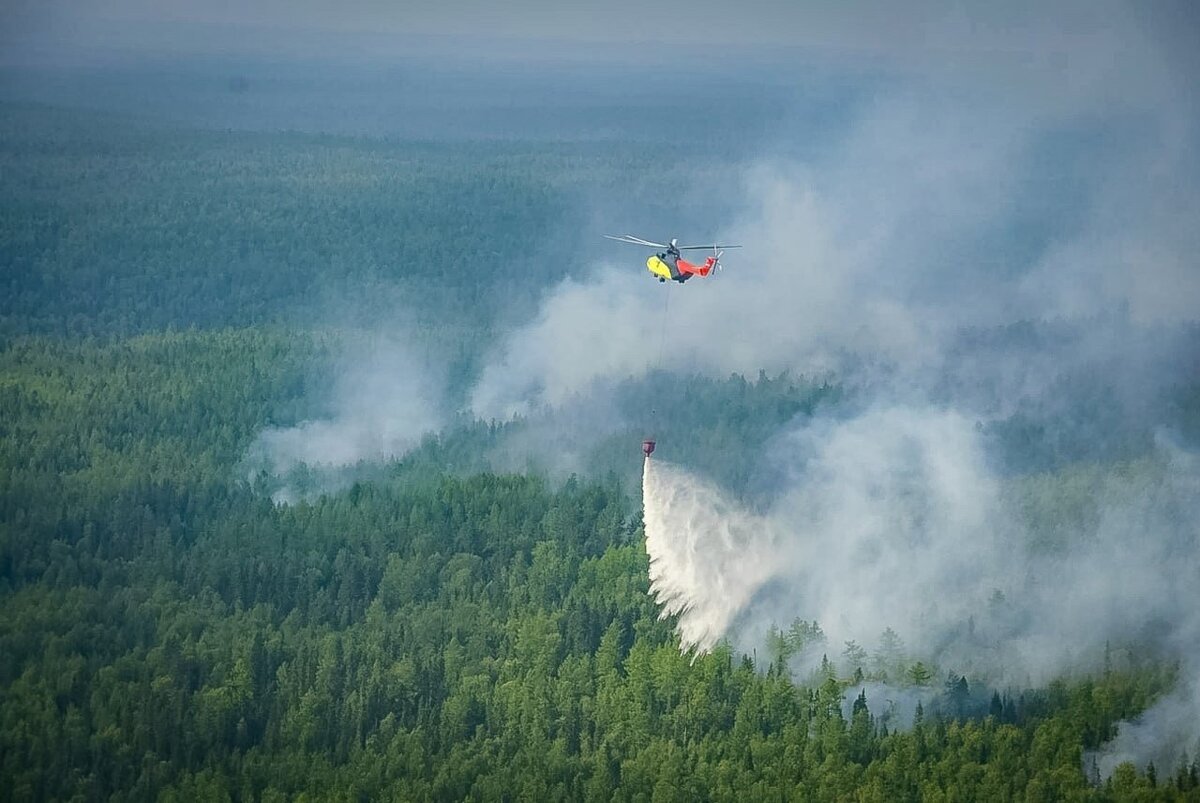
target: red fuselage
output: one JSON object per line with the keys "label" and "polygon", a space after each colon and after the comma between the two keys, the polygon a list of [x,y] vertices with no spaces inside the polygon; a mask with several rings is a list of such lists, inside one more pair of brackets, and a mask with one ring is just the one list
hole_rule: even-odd
{"label": "red fuselage", "polygon": [[675,260],[676,266],[680,273],[685,273],[702,276],[707,276],[711,271],[715,264],[716,260],[714,257],[708,257],[702,265],[693,264],[681,258]]}

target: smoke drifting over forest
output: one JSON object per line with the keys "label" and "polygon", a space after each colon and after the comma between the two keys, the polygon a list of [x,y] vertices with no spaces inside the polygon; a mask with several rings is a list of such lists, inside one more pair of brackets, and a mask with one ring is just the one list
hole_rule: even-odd
{"label": "smoke drifting over forest", "polygon": [[[856,391],[849,409],[795,422],[777,435],[766,457],[781,477],[765,515],[740,508],[694,473],[650,459],[643,482],[652,588],[667,614],[677,614],[682,648],[704,650],[724,636],[743,649],[762,648],[768,627],[798,619],[819,621],[836,656],[847,639],[877,648],[880,631],[893,627],[914,657],[998,684],[1042,683],[1058,673],[1098,669],[1108,644],[1159,651],[1182,666],[1179,691],[1123,730],[1098,761],[1105,773],[1124,758],[1168,766],[1197,747],[1200,599],[1200,478],[1196,454],[1165,414],[1173,388],[1195,381],[1200,284],[1194,221],[1200,216],[1194,97],[1153,44],[1128,39],[1120,53],[1127,85],[1116,95],[1102,90],[1106,67],[1054,97],[984,82],[975,92],[925,74],[864,104],[839,147],[813,160],[766,157],[745,172],[746,213],[718,235],[748,245],[715,282],[677,287],[632,286],[625,267],[602,267],[589,279],[569,281],[546,299],[539,316],[500,347],[471,397],[477,414],[501,417],[559,403],[600,380],[640,375],[655,367],[712,374],[787,370],[810,375],[832,369]],[[1054,472],[1017,478],[991,435],[1015,414],[1037,420],[1036,442],[1063,444]],[[1036,513],[1038,493],[1075,495],[1075,516]],[[655,354],[663,292],[671,293],[665,351]],[[1134,462],[1101,469],[1090,461],[1132,457]],[[1144,432],[1132,455],[1117,443]]]}
{"label": "smoke drifting over forest", "polygon": [[1194,637],[1200,624],[1199,560],[1200,480],[1196,456],[1165,444],[1146,467],[1072,477],[1046,493],[1080,494],[1090,508],[1085,515],[1056,527],[1035,527],[1022,515],[1031,497],[1009,490],[988,471],[983,439],[968,419],[940,409],[876,408],[844,421],[816,421],[788,436],[795,472],[768,513],[758,516],[727,501],[691,473],[648,460],[644,501],[652,587],[666,614],[677,614],[682,648],[705,650],[723,636],[745,651],[765,649],[769,627],[785,628],[795,619],[818,621],[828,639],[794,668],[805,673],[826,653],[837,662],[843,644],[853,640],[876,653],[885,627],[899,634],[910,658],[1002,687],[1044,683],[1059,674],[1098,670],[1109,647],[1149,649],[1181,662],[1181,688],[1121,734],[1099,761],[1105,773],[1125,758],[1171,767],[1183,749],[1195,752],[1195,720],[1178,712],[1194,695],[1192,679],[1200,668]]}
{"label": "smoke drifting over forest", "polygon": [[261,470],[282,477],[285,484],[274,493],[276,501],[289,502],[314,490],[329,490],[340,484],[326,475],[318,479],[312,489],[303,486],[293,474],[300,467],[323,469],[347,467],[363,462],[398,458],[411,449],[424,434],[438,430],[448,422],[442,406],[444,386],[433,378],[442,373],[416,353],[416,348],[396,337],[376,337],[354,349],[354,359],[346,362],[332,387],[319,392],[328,405],[329,415],[305,420],[293,426],[270,428],[260,433],[245,459],[245,468],[251,477]]}
{"label": "smoke drifting over forest", "polygon": [[[1065,33],[1038,59],[1007,70],[998,56],[967,76],[887,49],[884,61],[904,67],[858,102],[835,146],[800,157],[784,129],[773,152],[746,157],[742,186],[709,188],[743,198],[742,213],[703,235],[746,244],[715,280],[661,286],[637,274],[642,255],[616,250],[594,269],[566,279],[546,294],[534,319],[498,340],[467,396],[469,412],[486,421],[555,411],[658,369],[714,376],[786,371],[810,377],[832,372],[853,391],[847,406],[784,426],[762,456],[774,479],[765,510],[750,511],[697,473],[651,459],[644,476],[645,521],[653,590],[667,614],[677,614],[681,646],[704,651],[724,637],[745,650],[762,645],[768,627],[799,619],[819,621],[833,646],[852,639],[870,647],[891,626],[914,657],[998,684],[1039,683],[1059,673],[1097,669],[1109,644],[1156,650],[1181,664],[1179,690],[1122,731],[1101,760],[1104,769],[1127,757],[1171,763],[1200,736],[1195,676],[1200,675],[1200,474],[1194,447],[1168,417],[1173,390],[1196,379],[1200,233],[1197,105],[1177,49],[1148,30],[1093,18],[1097,34],[1074,52]],[[430,404],[396,408],[408,387],[386,387],[390,402],[377,408],[355,379],[331,422],[264,434],[262,444],[276,462],[345,462],[396,451],[442,421]],[[1052,446],[1053,460],[1016,467],[997,436],[1016,416],[1032,426],[1031,449]],[[1068,521],[1038,506],[1042,487],[1078,503]]]}

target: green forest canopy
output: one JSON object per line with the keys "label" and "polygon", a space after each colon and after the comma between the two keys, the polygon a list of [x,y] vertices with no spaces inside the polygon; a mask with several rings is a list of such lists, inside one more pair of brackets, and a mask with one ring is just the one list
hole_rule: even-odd
{"label": "green forest canopy", "polygon": [[[1174,668],[1124,653],[1100,676],[1059,681],[1044,689],[987,689],[971,678],[938,674],[914,657],[832,645],[820,673],[797,682],[781,670],[788,651],[819,634],[819,625],[797,622],[779,630],[774,656],[680,655],[669,621],[660,621],[647,592],[647,562],[635,503],[616,479],[575,479],[558,486],[538,477],[446,471],[448,454],[469,465],[478,428],[447,433],[370,481],[290,506],[276,506],[237,474],[245,450],[264,425],[290,425],[309,415],[305,392],[337,353],[337,331],[298,325],[333,274],[356,292],[421,298],[431,327],[465,343],[497,313],[508,278],[463,273],[445,239],[489,232],[501,253],[527,249],[526,230],[551,228],[565,189],[580,175],[625,175],[662,156],[610,145],[549,148],[391,143],[299,135],[189,133],[43,108],[0,108],[0,264],[4,265],[0,352],[0,785],[7,799],[281,800],[285,799],[904,800],[1200,799],[1195,756],[1176,773],[1123,765],[1106,784],[1091,785],[1081,757],[1172,684]],[[785,378],[690,380],[696,404],[696,455],[756,437],[764,419],[783,420],[839,398],[832,386]],[[847,695],[858,677],[882,677],[930,689],[931,708],[912,726]],[[1079,474],[1048,472],[1017,481],[1034,519],[1079,508]],[[514,296],[555,275],[549,263],[519,280]],[[743,410],[706,431],[707,409]]]}

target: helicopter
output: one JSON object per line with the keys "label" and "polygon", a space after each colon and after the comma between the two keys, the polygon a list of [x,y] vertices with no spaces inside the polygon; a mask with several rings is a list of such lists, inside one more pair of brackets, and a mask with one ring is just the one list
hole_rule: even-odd
{"label": "helicopter", "polygon": [[[721,270],[719,261],[724,249],[740,248],[740,245],[691,245],[679,246],[673,237],[668,244],[658,243],[629,235],[604,235],[606,238],[635,245],[665,250],[650,256],[646,261],[647,270],[661,282],[669,280],[684,283],[693,276],[707,276],[714,270]],[[712,255],[707,256],[703,264],[694,264],[682,259],[681,252],[685,250],[710,250],[714,251]]]}

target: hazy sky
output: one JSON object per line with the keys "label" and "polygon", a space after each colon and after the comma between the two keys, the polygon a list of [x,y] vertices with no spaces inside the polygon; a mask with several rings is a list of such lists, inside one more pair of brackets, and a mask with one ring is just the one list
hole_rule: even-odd
{"label": "hazy sky", "polygon": [[[5,40],[35,39],[67,44],[150,48],[220,49],[304,52],[318,42],[357,36],[476,37],[498,40],[543,39],[579,44],[579,55],[601,55],[586,48],[601,43],[639,43],[649,52],[657,45],[720,59],[725,49],[759,46],[796,48],[809,56],[876,60],[899,67],[987,65],[1054,67],[1070,75],[1076,65],[1091,70],[1097,58],[1120,64],[1125,50],[1142,50],[1130,41],[1149,35],[1161,40],[1164,54],[1187,54],[1196,40],[1197,5],[1181,0],[1136,5],[1108,0],[1069,0],[1050,4],[1020,0],[1013,2],[792,2],[788,0],[745,0],[736,3],[711,0],[591,0],[583,2],[464,0],[349,0],[345,2],[317,0],[3,0]],[[534,56],[528,47],[513,52]]]}
{"label": "hazy sky", "polygon": [[82,18],[155,22],[195,22],[352,32],[430,33],[612,40],[626,39],[767,42],[889,48],[903,46],[905,40],[919,39],[936,48],[969,39],[974,46],[1003,45],[1034,30],[1051,28],[1066,36],[1087,37],[1102,29],[1115,6],[1101,2],[1036,3],[988,3],[790,2],[786,0],[751,0],[739,3],[687,0],[648,3],[623,0],[563,3],[530,1],[499,3],[492,0],[407,0],[403,2],[356,0],[335,3],[328,0],[253,0],[246,2],[179,0],[52,0],[48,2],[18,2],[13,6],[30,19],[64,20]]}

